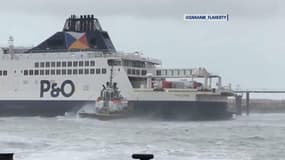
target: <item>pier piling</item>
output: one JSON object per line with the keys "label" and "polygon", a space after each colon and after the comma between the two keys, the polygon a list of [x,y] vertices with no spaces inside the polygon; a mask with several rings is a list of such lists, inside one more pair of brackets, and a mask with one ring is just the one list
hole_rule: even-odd
{"label": "pier piling", "polygon": [[250,112],[250,93],[248,92],[246,92],[246,115],[248,116]]}
{"label": "pier piling", "polygon": [[236,112],[238,116],[241,116],[242,114],[242,95],[236,95],[235,98]]}

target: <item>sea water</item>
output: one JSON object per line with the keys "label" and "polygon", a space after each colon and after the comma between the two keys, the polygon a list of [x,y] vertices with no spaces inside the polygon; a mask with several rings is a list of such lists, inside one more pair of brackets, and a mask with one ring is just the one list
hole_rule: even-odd
{"label": "sea water", "polygon": [[154,154],[156,160],[238,160],[285,159],[285,114],[255,114],[248,116],[237,117],[232,120],[222,121],[165,121],[141,119],[125,119],[106,121],[101,121],[94,119],[84,119],[71,116],[50,118],[34,117],[20,117],[0,118],[0,152],[11,152],[15,153],[15,160],[130,160],[133,153],[149,153]]}

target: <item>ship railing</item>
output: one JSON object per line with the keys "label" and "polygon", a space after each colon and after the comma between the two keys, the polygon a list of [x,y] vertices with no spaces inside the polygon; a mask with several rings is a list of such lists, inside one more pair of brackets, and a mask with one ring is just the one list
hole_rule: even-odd
{"label": "ship railing", "polygon": [[125,58],[134,60],[143,61],[152,62],[152,63],[160,65],[162,62],[158,59],[153,58],[149,57],[145,57],[141,52],[130,52],[132,53],[124,52],[121,51],[116,53],[119,53],[117,54],[124,57]]}
{"label": "ship railing", "polygon": [[[172,93],[170,92],[181,93],[193,93],[191,92],[198,94],[196,95],[203,94],[201,95],[209,94],[214,95],[212,94],[217,94],[217,95],[221,93],[217,92],[215,91],[217,90],[211,89],[205,90],[190,88],[163,88],[162,92],[167,92]],[[154,88],[135,88],[134,91],[137,92],[154,92]]]}
{"label": "ship railing", "polygon": [[26,52],[24,53],[56,53],[71,52],[86,52],[90,51],[95,52],[110,53],[115,53],[115,51],[111,51],[108,49],[101,49],[90,48],[86,49],[33,49],[29,50]]}
{"label": "ship railing", "polygon": [[[196,68],[180,69],[165,69],[153,67],[140,67],[124,66],[124,68],[127,73],[129,77],[143,77],[145,78],[150,76],[154,78],[159,78],[163,79],[172,78],[206,78],[210,79],[215,78],[220,78],[220,76],[218,75],[213,75],[207,72],[201,73],[194,72],[193,70],[197,70]],[[145,71],[144,74],[143,73],[142,75],[143,71]]]}
{"label": "ship railing", "polygon": [[161,64],[161,61],[157,59],[148,57],[145,57],[141,55],[137,55],[137,53],[135,52],[131,53],[123,52],[109,52],[105,53],[103,52],[97,52],[99,53],[93,54],[93,56],[98,57],[116,57],[124,59],[132,60],[143,61],[150,62],[154,64],[159,65]]}
{"label": "ship railing", "polygon": [[[198,90],[198,89],[184,88],[186,89],[182,88],[184,89],[178,88],[164,88],[164,91],[167,92],[197,92]],[[154,88],[137,88],[133,90],[136,92],[153,92],[154,90]]]}
{"label": "ship railing", "polygon": [[26,49],[21,52],[16,52],[17,54],[40,53],[60,53],[58,54],[69,52],[73,53],[80,52],[87,52],[89,56],[94,57],[117,57],[131,59],[135,60],[146,61],[151,62],[155,64],[161,64],[161,61],[157,59],[143,56],[143,54],[139,52],[126,52],[118,51],[120,52],[113,51],[106,49],[84,49],[49,49],[43,50],[37,49],[31,50],[33,49]]}

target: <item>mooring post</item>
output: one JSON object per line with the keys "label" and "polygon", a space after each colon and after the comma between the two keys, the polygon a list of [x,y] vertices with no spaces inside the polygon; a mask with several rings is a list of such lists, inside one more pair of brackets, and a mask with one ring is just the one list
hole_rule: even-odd
{"label": "mooring post", "polygon": [[240,116],[242,115],[242,96],[240,95],[236,95],[235,97],[236,111],[237,115]]}
{"label": "mooring post", "polygon": [[249,115],[250,111],[250,93],[248,92],[246,92],[246,115]]}

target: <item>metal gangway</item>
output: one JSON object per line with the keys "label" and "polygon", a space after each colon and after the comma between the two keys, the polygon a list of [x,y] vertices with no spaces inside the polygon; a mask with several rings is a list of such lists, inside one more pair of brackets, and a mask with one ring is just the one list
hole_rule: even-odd
{"label": "metal gangway", "polygon": [[157,69],[156,72],[156,77],[167,78],[179,78],[196,77],[201,77],[199,78],[209,77],[210,75],[206,69],[204,68],[195,68],[193,69]]}

